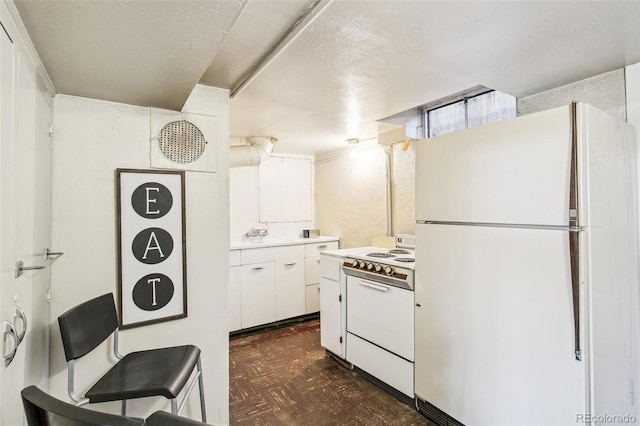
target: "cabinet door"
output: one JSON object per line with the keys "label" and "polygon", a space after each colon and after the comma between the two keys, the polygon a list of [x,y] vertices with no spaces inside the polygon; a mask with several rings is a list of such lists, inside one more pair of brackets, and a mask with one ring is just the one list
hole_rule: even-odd
{"label": "cabinet door", "polygon": [[305,281],[306,285],[311,285],[320,283],[320,259],[319,255],[314,257],[307,257],[305,260]]}
{"label": "cabinet door", "polygon": [[313,220],[313,187],[312,183],[313,165],[312,160],[307,158],[289,158],[274,156],[259,165],[259,222],[300,222]]}
{"label": "cabinet door", "polygon": [[276,262],[276,291],[275,312],[276,320],[285,319],[305,314],[305,263],[304,258],[296,258],[287,260],[280,260]]}
{"label": "cabinet door", "polygon": [[306,295],[305,312],[306,314],[315,313],[320,311],[320,285],[318,282],[317,284],[309,285],[305,287]]}
{"label": "cabinet door", "polygon": [[275,321],[275,269],[274,262],[267,262],[265,263],[243,265],[241,277],[242,283],[241,289],[242,297],[242,328],[247,328]]}
{"label": "cabinet door", "polygon": [[340,286],[339,282],[325,278],[321,278],[320,287],[320,305],[321,327],[321,345],[331,352],[344,358],[341,331],[341,305]]}
{"label": "cabinet door", "polygon": [[228,294],[229,306],[229,331],[235,331],[242,328],[242,266],[230,266]]}

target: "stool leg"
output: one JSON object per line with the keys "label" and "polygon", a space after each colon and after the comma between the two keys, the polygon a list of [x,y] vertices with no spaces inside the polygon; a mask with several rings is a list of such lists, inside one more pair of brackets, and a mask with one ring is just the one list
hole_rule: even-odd
{"label": "stool leg", "polygon": [[206,412],[204,392],[204,384],[203,380],[201,362],[200,358],[199,356],[197,363],[197,368],[200,374],[198,379],[199,383],[200,399],[201,408],[202,422],[206,424]]}
{"label": "stool leg", "polygon": [[171,408],[172,414],[178,414],[177,405],[177,398],[173,398],[172,400],[171,398]]}
{"label": "stool leg", "polygon": [[126,400],[122,400],[121,404],[121,408],[122,416],[126,416],[126,407],[127,403]]}

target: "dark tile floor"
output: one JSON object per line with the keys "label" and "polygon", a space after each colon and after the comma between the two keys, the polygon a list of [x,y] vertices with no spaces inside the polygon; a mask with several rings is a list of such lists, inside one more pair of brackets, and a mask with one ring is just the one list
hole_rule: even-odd
{"label": "dark tile floor", "polygon": [[296,325],[247,336],[233,338],[230,342],[230,425],[434,425],[413,408],[401,402],[355,373],[343,367],[327,356],[325,350],[320,345],[320,325],[318,319]]}

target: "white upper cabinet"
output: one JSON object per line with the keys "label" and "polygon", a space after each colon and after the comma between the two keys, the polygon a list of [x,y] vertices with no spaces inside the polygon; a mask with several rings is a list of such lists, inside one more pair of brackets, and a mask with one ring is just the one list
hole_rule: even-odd
{"label": "white upper cabinet", "polygon": [[312,203],[313,199],[313,164],[311,159],[305,158],[273,157],[259,165],[259,222],[292,222],[313,221]]}

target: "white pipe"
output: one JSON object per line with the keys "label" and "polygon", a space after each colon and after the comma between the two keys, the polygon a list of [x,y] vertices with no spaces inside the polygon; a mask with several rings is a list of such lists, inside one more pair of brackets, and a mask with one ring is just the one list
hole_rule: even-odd
{"label": "white pipe", "polygon": [[261,137],[252,137],[246,138],[250,145],[231,146],[229,152],[229,167],[259,166],[261,163],[269,158],[273,150],[273,144],[278,140],[272,137],[259,136]]}
{"label": "white pipe", "polygon": [[386,146],[384,147],[386,162],[385,160],[386,172],[386,196],[387,218],[387,227],[386,236],[393,236],[392,219],[392,190],[391,167],[391,160],[392,146]]}

